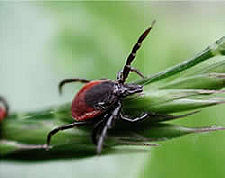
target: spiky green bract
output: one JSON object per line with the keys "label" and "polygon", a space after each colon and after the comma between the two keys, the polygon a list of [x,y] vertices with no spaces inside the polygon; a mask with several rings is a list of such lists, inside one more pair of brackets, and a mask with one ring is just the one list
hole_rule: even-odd
{"label": "spiky green bract", "polygon": [[140,96],[132,97],[127,98],[124,102],[124,111],[127,113],[132,113],[132,111],[144,112],[165,113],[169,114],[170,113],[192,110],[203,108],[205,107],[223,103],[225,102],[225,98],[215,98],[217,97],[206,98],[200,97],[202,98],[193,98],[197,96],[202,96],[211,94],[219,92],[217,92],[213,90],[193,90],[176,89],[172,90],[155,90],[147,92]]}
{"label": "spiky green bract", "polygon": [[[44,160],[64,158],[70,158],[72,157],[78,159],[96,155],[96,148],[90,140],[91,128],[85,127],[76,128],[61,132],[54,137],[52,141],[52,148],[48,151],[46,151],[44,145],[46,141],[46,135],[51,129],[59,125],[68,123],[57,117],[53,118],[55,119],[43,118],[40,120],[36,118],[35,113],[29,117],[25,116],[23,117],[14,115],[14,117],[8,118],[2,125],[0,145],[0,152],[2,160],[3,159],[32,160]],[[117,126],[110,130],[106,142],[107,147],[103,150],[103,154],[110,153],[120,153],[121,149],[116,149],[112,146],[117,146],[131,143],[142,144],[148,144],[154,141],[161,141],[193,133],[207,132],[225,129],[221,127],[211,127],[193,128],[168,124],[158,124],[148,120],[134,124],[133,124],[118,120],[116,124]],[[132,152],[140,151],[141,149],[137,149],[130,150]],[[129,150],[125,149],[129,152]]]}
{"label": "spiky green bract", "polygon": [[158,81],[169,77],[173,75],[188,69],[196,65],[209,59],[218,55],[225,55],[225,36],[224,36],[218,40],[213,44],[189,60],[182,62],[182,63],[170,68],[166,70],[155,74],[145,78],[136,82],[138,84],[146,85],[150,83]]}
{"label": "spiky green bract", "polygon": [[225,38],[224,36],[212,45],[208,47],[200,53],[191,59],[181,63],[164,71],[151,76],[144,79],[136,82],[136,83],[144,85],[144,93],[140,95],[136,95],[129,97],[124,100],[124,111],[127,113],[134,113],[134,111],[139,113],[144,112],[169,113],[173,113],[183,111],[193,110],[202,108],[214,105],[224,103],[225,101],[225,97],[219,97],[214,95],[219,94],[225,92],[221,89],[225,87]]}

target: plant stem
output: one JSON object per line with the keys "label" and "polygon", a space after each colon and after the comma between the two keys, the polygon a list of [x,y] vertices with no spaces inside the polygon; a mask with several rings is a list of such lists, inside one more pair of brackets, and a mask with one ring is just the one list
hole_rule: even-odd
{"label": "plant stem", "polygon": [[225,55],[225,36],[224,36],[218,40],[213,44],[189,60],[187,60],[164,71],[160,72],[157,73],[146,78],[135,82],[135,83],[143,85],[147,85],[147,84],[161,80],[169,77],[179,72],[181,72],[196,65],[213,57],[219,55]]}

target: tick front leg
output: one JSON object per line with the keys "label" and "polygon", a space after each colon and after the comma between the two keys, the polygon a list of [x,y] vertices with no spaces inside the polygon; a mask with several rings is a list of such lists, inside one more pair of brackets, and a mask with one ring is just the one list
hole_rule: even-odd
{"label": "tick front leg", "polygon": [[130,72],[134,72],[138,75],[143,78],[145,78],[142,72],[141,72],[137,69],[131,66],[127,65],[128,67],[129,69],[130,67]]}
{"label": "tick front leg", "polygon": [[125,83],[126,80],[128,76],[130,71],[131,71],[129,67],[135,58],[137,52],[141,46],[142,43],[151,30],[154,24],[155,24],[155,19],[152,23],[152,24],[149,28],[145,30],[143,34],[138,38],[138,40],[133,47],[131,52],[127,58],[126,63],[126,64],[123,69],[119,78],[117,79],[119,83]]}
{"label": "tick front leg", "polygon": [[[133,72],[140,76],[140,77],[144,79],[145,77],[142,72],[141,72],[137,69],[129,65],[126,65],[128,69],[129,68],[131,73],[132,72]],[[121,80],[123,73],[122,72],[124,71],[119,71],[121,72],[118,72],[117,76],[117,80]]]}
{"label": "tick front leg", "polygon": [[77,78],[72,78],[74,79],[65,79],[61,81],[60,82],[58,86],[59,93],[61,94],[62,93],[62,89],[64,85],[69,83],[76,82],[86,83],[90,82],[90,80]]}
{"label": "tick front leg", "polygon": [[133,122],[131,123],[141,121],[145,119],[149,116],[147,113],[143,114],[142,116],[134,118],[128,118],[124,116],[121,114],[120,113],[120,118],[123,120],[130,122]]}

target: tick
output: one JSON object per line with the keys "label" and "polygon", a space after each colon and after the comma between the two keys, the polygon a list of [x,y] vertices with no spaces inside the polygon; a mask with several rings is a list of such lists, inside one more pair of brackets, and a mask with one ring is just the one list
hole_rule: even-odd
{"label": "tick", "polygon": [[8,104],[4,98],[0,96],[0,122],[6,117],[7,117],[9,109],[9,108]]}
{"label": "tick", "polygon": [[121,111],[122,107],[122,100],[128,96],[138,93],[143,92],[143,86],[132,83],[126,83],[126,80],[130,72],[134,72],[140,76],[140,77],[144,78],[143,74],[136,69],[130,66],[135,58],[136,53],[141,46],[143,41],[149,33],[155,23],[155,19],[149,28],[145,30],[136,43],[133,47],[131,52],[127,58],[126,63],[122,70],[123,71],[118,72],[116,80],[111,80],[107,79],[101,80],[89,80],[76,78],[70,79],[65,79],[59,83],[59,90],[61,93],[63,85],[73,82],[80,82],[85,84],[76,95],[73,100],[71,109],[72,111],[72,117],[75,121],[71,124],[61,126],[56,128],[49,132],[47,139],[47,147],[49,146],[52,136],[58,132],[64,130],[72,128],[78,126],[91,125],[93,126],[92,135],[92,142],[97,145],[97,154],[101,153],[108,129],[112,128],[113,124],[116,119],[121,119],[125,120],[129,122],[136,122],[145,119],[148,115],[148,113],[145,113],[139,117],[135,118],[130,118],[123,115]]}

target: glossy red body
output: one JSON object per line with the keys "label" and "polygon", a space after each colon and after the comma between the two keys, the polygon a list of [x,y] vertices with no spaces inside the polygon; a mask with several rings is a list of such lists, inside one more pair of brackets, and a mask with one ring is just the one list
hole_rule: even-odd
{"label": "glossy red body", "polygon": [[72,109],[71,107],[72,113],[72,117],[77,121],[83,121],[97,116],[101,114],[102,112],[101,110],[97,110],[90,106],[85,102],[85,96],[86,92],[92,88],[94,86],[99,84],[103,82],[105,80],[95,80],[97,81],[92,81],[84,85],[81,89],[76,95],[72,102]]}
{"label": "glossy red body", "polygon": [[6,108],[4,108],[0,106],[0,122],[6,117],[7,113],[5,109]]}

